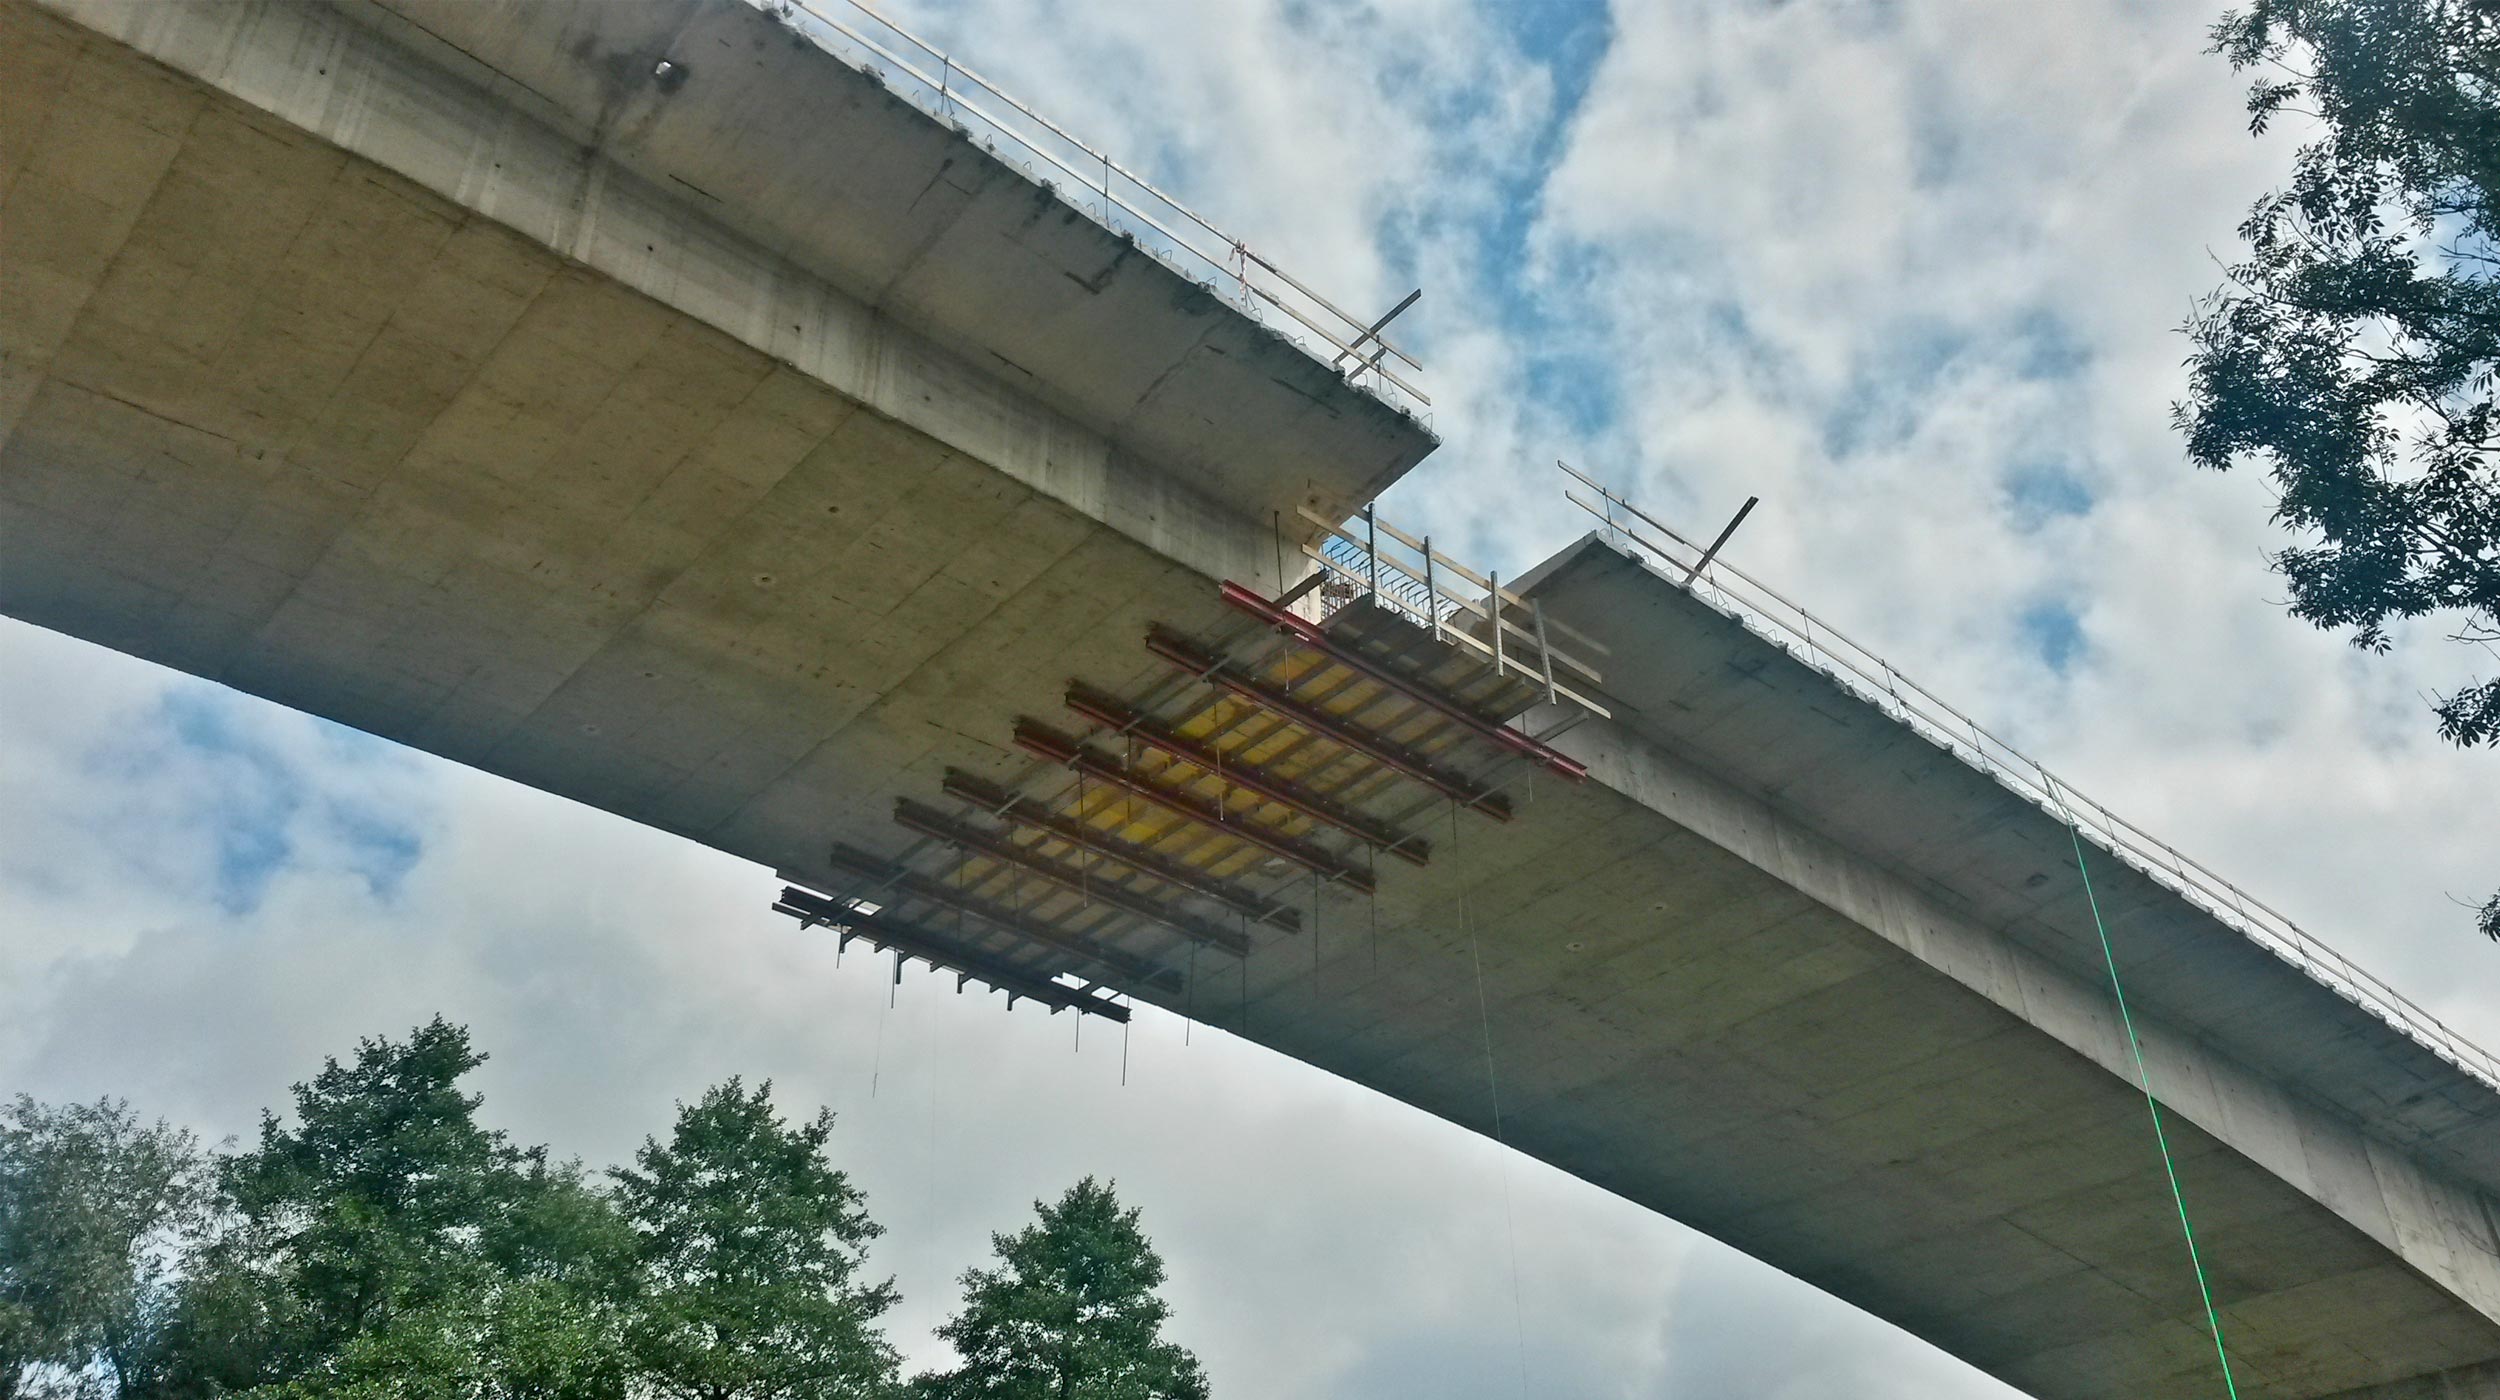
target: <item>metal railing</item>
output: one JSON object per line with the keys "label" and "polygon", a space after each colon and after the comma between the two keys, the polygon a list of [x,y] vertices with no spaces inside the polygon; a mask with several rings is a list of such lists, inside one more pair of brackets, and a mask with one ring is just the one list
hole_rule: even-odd
{"label": "metal railing", "polygon": [[[1323,532],[1317,541],[1303,546],[1304,556],[1321,566],[1323,608],[1334,607],[1361,596],[1402,615],[1439,640],[1473,652],[1491,671],[1543,688],[1549,702],[1566,701],[1600,717],[1610,713],[1588,694],[1604,677],[1584,656],[1604,656],[1605,648],[1577,630],[1546,618],[1541,601],[1502,586],[1497,574],[1481,574],[1433,546],[1429,535],[1417,536],[1395,527],[1368,504],[1360,515],[1340,524],[1304,506],[1298,514]],[[1580,654],[1564,651],[1556,637]]]}
{"label": "metal railing", "polygon": [[1704,549],[1579,470],[1557,462],[1567,475],[1598,494],[1594,503],[1566,487],[1566,498],[1604,523],[1610,535],[1665,563],[1668,570],[1652,570],[1819,671],[2079,831],[2085,838],[2364,1008],[2489,1087],[2500,1090],[2500,1058],[2456,1032],[2436,1016],[2233,883],[2090,798],[1796,603],[1723,560],[1713,560],[1687,581],[1685,574]]}
{"label": "metal railing", "polygon": [[[1460,606],[1455,598],[1428,593],[1424,585],[1401,572],[1384,572],[1376,568],[1368,551],[1336,533],[1323,536],[1317,549],[1331,577],[1321,593],[1331,602],[1348,602],[1367,595],[1425,628],[1451,624]],[[1377,577],[1376,585],[1368,580]]]}
{"label": "metal railing", "polygon": [[1391,388],[1415,407],[1429,408],[1431,400],[1391,363],[1419,373],[1421,364],[1386,336],[1385,327],[1421,296],[1413,292],[1385,315],[1367,320],[1344,310],[1183,205],[859,0],[771,0],[770,9],[833,55],[878,79],[891,91],[1025,172],[1068,205],[1131,240],[1176,273],[1216,293],[1252,319],[1274,327],[1269,313],[1281,314],[1300,330],[1275,327],[1280,334],[1354,383],[1389,401]]}

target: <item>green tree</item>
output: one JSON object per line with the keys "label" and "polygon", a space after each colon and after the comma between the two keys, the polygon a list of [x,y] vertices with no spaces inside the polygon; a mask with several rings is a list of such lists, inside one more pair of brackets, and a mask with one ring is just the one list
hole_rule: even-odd
{"label": "green tree", "polygon": [[125,1100],[50,1108],[22,1095],[0,1112],[0,1398],[125,1389],[143,1365],[169,1298],[168,1266],[179,1243],[197,1226],[209,1189],[209,1162],[193,1136],[160,1122],[142,1125]]}
{"label": "green tree", "polygon": [[550,1166],[533,1153],[523,1171],[502,1183],[507,1189],[491,1227],[478,1231],[479,1255],[443,1260],[424,1295],[377,1319],[291,1381],[253,1393],[283,1400],[617,1400],[628,1393],[628,1372],[622,1352],[623,1325],[631,1294],[633,1236],[608,1200],[573,1164]]}
{"label": "green tree", "polygon": [[[2292,613],[2376,653],[2389,649],[2396,623],[2432,616],[2449,621],[2454,639],[2487,654],[2500,644],[2500,426],[2492,404],[2500,353],[2500,248],[2495,243],[2495,190],[2500,188],[2500,8],[2486,0],[2260,0],[2214,27],[2215,50],[2255,77],[2247,100],[2255,132],[2287,113],[2314,118],[2319,134],[2298,150],[2289,186],[2260,199],[2240,229],[2250,253],[2191,317],[2190,393],[2173,411],[2194,463],[2217,470],[2262,462],[2280,492],[2275,519],[2296,537],[2273,561],[2290,584]],[[2500,677],[2465,685],[2432,701],[2441,735],[2460,746],[2500,744]],[[2480,929],[2500,940],[2500,895],[2481,909]]]}
{"label": "green tree", "polygon": [[1163,1263],[1139,1227],[1139,1210],[1121,1207],[1112,1187],[1088,1176],[1054,1204],[1035,1202],[1038,1221],[1012,1236],[992,1236],[1000,1267],[966,1272],[964,1309],[938,1330],[964,1360],[958,1369],[921,1377],[916,1387],[931,1400],[1204,1400],[1209,1388],[1195,1356],[1160,1335],[1170,1310],[1156,1291],[1166,1278]]}
{"label": "green tree", "polygon": [[249,1391],[272,1396],[606,1397],[624,1394],[618,1303],[630,1271],[632,1239],[606,1199],[572,1166],[550,1167],[542,1150],[522,1151],[475,1120],[480,1101],[458,1083],[484,1061],[463,1030],[438,1018],[401,1041],[363,1040],[351,1065],[329,1060],[313,1081],[294,1086],[296,1127],[265,1114],[257,1146],[224,1162],[225,1228],[192,1258],[150,1393],[180,1396]]}
{"label": "green tree", "polygon": [[258,1149],[229,1160],[225,1179],[235,1205],[279,1261],[301,1311],[302,1345],[315,1352],[330,1351],[397,1310],[427,1301],[462,1266],[479,1259],[482,1230],[499,1222],[523,1158],[502,1136],[474,1119],[481,1098],[461,1092],[457,1082],[484,1062],[464,1030],[437,1018],[399,1044],[383,1038],[361,1041],[352,1066],[329,1060],[312,1082],[293,1087],[298,1128],[290,1130],[273,1114],[264,1114]]}
{"label": "green tree", "polygon": [[891,1394],[899,1358],[874,1324],[898,1298],[891,1282],[863,1283],[864,1248],[882,1231],[866,1216],[863,1195],[824,1156],[834,1121],[829,1111],[793,1126],[771,1107],[768,1081],[749,1091],[734,1077],[681,1109],[669,1142],[646,1139],[633,1168],[614,1171],[619,1206],[637,1234],[641,1287],[625,1336],[638,1383],[657,1394],[694,1400],[768,1400],[780,1396],[828,1400]]}

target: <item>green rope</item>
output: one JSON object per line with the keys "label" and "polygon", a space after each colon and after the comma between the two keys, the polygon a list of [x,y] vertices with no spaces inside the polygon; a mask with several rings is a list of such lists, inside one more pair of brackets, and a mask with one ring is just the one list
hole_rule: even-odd
{"label": "green rope", "polygon": [[2159,1105],[2151,1089],[2144,1055],[2119,977],[2110,939],[2094,893],[2078,826],[2070,810],[2066,813],[2077,862],[2114,994],[2133,1057],[2139,1084],[2143,1091],[2191,1263],[2201,1295],[2228,1396],[2237,1400],[2237,1391],[2224,1342],[2221,1324],[2193,1233],[2175,1161],[2168,1145]]}

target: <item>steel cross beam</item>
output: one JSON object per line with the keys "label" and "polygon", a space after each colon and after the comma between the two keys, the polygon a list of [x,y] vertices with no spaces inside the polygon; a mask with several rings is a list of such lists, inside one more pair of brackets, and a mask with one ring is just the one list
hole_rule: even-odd
{"label": "steel cross beam", "polygon": [[1081,821],[1060,816],[1047,806],[959,770],[948,769],[941,782],[944,791],[1007,822],[1033,830],[1140,871],[1150,877],[1207,899],[1251,920],[1297,934],[1302,929],[1299,911],[1192,869],[1182,863]]}
{"label": "steel cross beam", "polygon": [[921,927],[885,913],[860,911],[796,886],[786,886],[772,910],[800,920],[802,927],[825,926],[837,928],[845,942],[854,935],[884,948],[957,972],[959,981],[967,975],[1008,993],[1010,1008],[1018,998],[1032,999],[1056,1010],[1070,1009],[1120,1022],[1129,1021],[1129,1008],[1087,992],[1021,971]]}
{"label": "steel cross beam", "polygon": [[1030,752],[1124,789],[1145,800],[1220,832],[1240,839],[1365,895],[1376,892],[1376,884],[1367,872],[1346,863],[1313,844],[1248,821],[1232,820],[1224,811],[1197,798],[1146,779],[1091,751],[1074,739],[1034,720],[1018,719],[1014,734],[1015,743]]}
{"label": "steel cross beam", "polygon": [[1507,797],[1448,772],[1390,740],[1296,698],[1281,688],[1247,674],[1229,659],[1204,650],[1174,630],[1157,625],[1147,638],[1148,648],[1182,670],[1380,764],[1495,820],[1509,822],[1514,815]]}
{"label": "steel cross beam", "polygon": [[835,867],[864,878],[885,879],[894,901],[906,898],[957,911],[1025,939],[1096,966],[1132,982],[1152,982],[1159,970],[1144,960],[1103,946],[1090,938],[1036,924],[1014,911],[966,894],[940,880],[894,866],[867,853],[837,844],[830,851],[830,861]]}
{"label": "steel cross beam", "polygon": [[1241,934],[1210,924],[1115,883],[1054,861],[997,833],[965,823],[909,799],[898,799],[893,819],[905,828],[1028,872],[1083,897],[1168,928],[1196,942],[1239,956],[1246,954],[1249,942]]}
{"label": "steel cross beam", "polygon": [[1229,580],[1220,585],[1224,602],[1293,637],[1297,642],[1371,678],[1444,715],[1480,737],[1523,756],[1574,782],[1586,780],[1587,767],[1524,733],[1487,720],[1428,688],[1339,644],[1320,627],[1273,604],[1253,590]]}
{"label": "steel cross beam", "polygon": [[1080,683],[1072,683],[1063,700],[1072,711],[1209,773],[1222,781],[1344,832],[1417,865],[1429,864],[1429,845],[1422,840],[1401,834],[1304,786],[1238,760],[1228,763],[1222,751],[1182,735],[1153,718],[1133,712],[1124,703]]}

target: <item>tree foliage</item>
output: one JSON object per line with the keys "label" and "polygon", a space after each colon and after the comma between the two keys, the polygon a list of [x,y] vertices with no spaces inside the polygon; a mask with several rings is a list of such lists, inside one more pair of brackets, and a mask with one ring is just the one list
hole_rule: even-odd
{"label": "tree foliage", "polygon": [[1036,1201],[1038,1221],[1015,1234],[992,1237],[1000,1266],[966,1272],[964,1309],[938,1330],[964,1358],[961,1367],[921,1378],[917,1388],[931,1400],[1202,1400],[1209,1387],[1193,1355],[1160,1335],[1169,1310],[1156,1291],[1166,1278],[1163,1263],[1139,1227],[1139,1210],[1121,1207],[1111,1186],[1086,1177],[1053,1204]]}
{"label": "tree foliage", "polygon": [[22,1097],[0,1113],[0,1400],[900,1400],[903,1395],[1203,1400],[1207,1387],[1193,1358],[1161,1337],[1163,1264],[1108,1188],[1085,1180],[1019,1235],[995,1237],[1003,1267],[968,1274],[966,1308],[943,1332],[965,1355],[963,1367],[907,1387],[878,1321],[898,1300],[892,1281],[868,1278],[866,1250],[879,1235],[859,1188],[829,1160],[833,1115],[786,1121],[764,1085],[730,1079],[683,1105],[667,1138],[647,1138],[631,1166],[593,1175],[485,1126],[465,1081],[484,1061],[464,1030],[438,1018],[400,1040],[372,1038],[293,1089],[290,1115],[266,1114],[251,1145],[214,1154],[166,1124],[144,1125],[119,1101],[52,1109]]}
{"label": "tree foliage", "polygon": [[0,1397],[121,1390],[141,1372],[166,1308],[169,1259],[186,1234],[197,1227],[210,1185],[208,1159],[193,1136],[160,1123],[142,1124],[124,1100],[47,1108],[22,1095],[0,1112]]}
{"label": "tree foliage", "polygon": [[576,1166],[550,1166],[542,1150],[522,1151],[475,1119],[481,1101],[458,1084],[484,1061],[463,1030],[438,1018],[401,1041],[363,1040],[351,1065],[330,1060],[312,1081],[294,1086],[295,1127],[265,1114],[257,1146],[226,1159],[222,1173],[227,1227],[195,1256],[169,1328],[157,1389],[168,1394],[251,1393],[283,1398],[341,1395],[604,1397],[624,1394],[614,1294],[629,1265],[630,1237]]}
{"label": "tree foliage", "polygon": [[[2297,616],[2384,653],[2399,622],[2437,617],[2486,659],[2500,644],[2500,425],[2492,402],[2500,356],[2500,269],[2494,194],[2500,187],[2500,7],[2485,0],[2260,0],[2214,27],[2215,50],[2255,76],[2247,102],[2255,132],[2290,114],[2314,119],[2319,133],[2297,152],[2289,185],[2260,199],[2240,229],[2250,251],[2191,318],[2190,394],[2173,412],[2195,464],[2219,470],[2262,462],[2280,491],[2276,520],[2296,536],[2275,558]],[[2440,734],[2460,746],[2500,744],[2500,676],[2466,684],[2432,701]],[[2500,896],[2482,908],[2482,930],[2500,940]]]}
{"label": "tree foliage", "polygon": [[891,1282],[865,1283],[860,1278],[866,1244],[882,1231],[867,1216],[861,1194],[824,1156],[834,1120],[828,1111],[802,1124],[786,1124],[770,1104],[768,1082],[749,1091],[734,1077],[682,1110],[669,1142],[647,1139],[632,1168],[615,1171],[618,1204],[636,1234],[643,1292],[626,1338],[637,1369],[659,1394],[697,1400],[868,1397],[892,1391],[898,1357],[873,1324],[898,1298]]}
{"label": "tree foliage", "polygon": [[285,1292],[289,1350],[323,1354],[449,1295],[481,1264],[487,1236],[501,1233],[522,1159],[503,1137],[475,1122],[479,1097],[461,1092],[458,1081],[484,1062],[463,1030],[436,1019],[400,1043],[378,1038],[361,1042],[353,1065],[330,1060],[314,1081],[294,1086],[297,1128],[265,1113],[257,1149],[228,1161],[225,1182],[261,1271]]}

